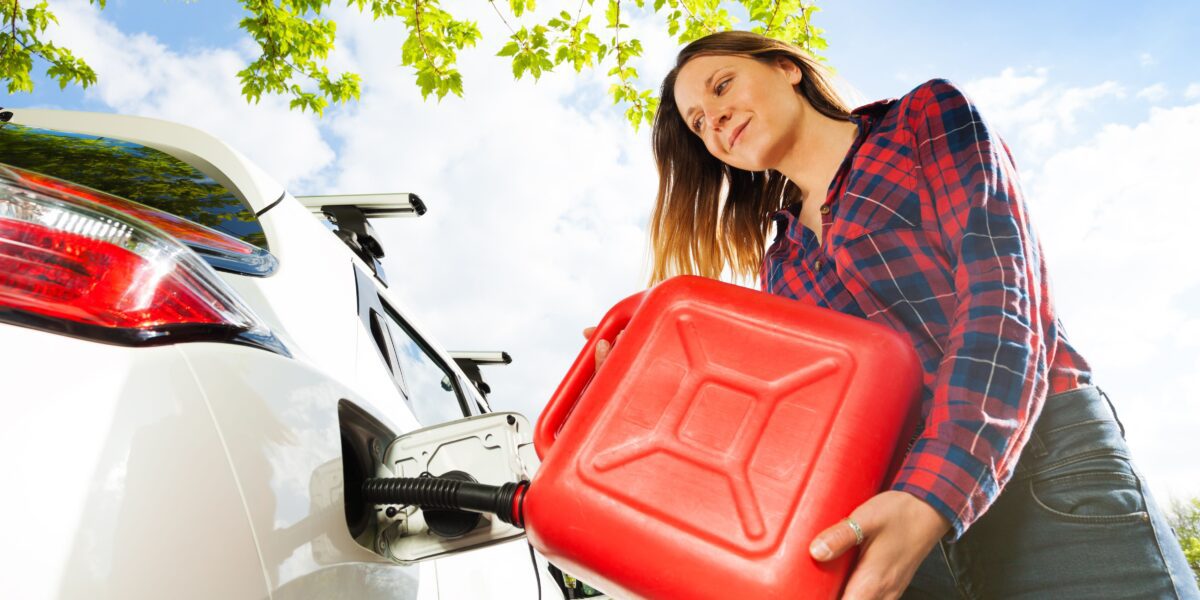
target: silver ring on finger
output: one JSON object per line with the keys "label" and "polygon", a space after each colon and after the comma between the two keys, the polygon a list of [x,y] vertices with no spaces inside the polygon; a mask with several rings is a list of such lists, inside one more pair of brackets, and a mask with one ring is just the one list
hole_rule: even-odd
{"label": "silver ring on finger", "polygon": [[847,518],[846,522],[853,532],[855,536],[855,546],[861,545],[864,540],[864,535],[862,530],[858,523],[852,518]]}

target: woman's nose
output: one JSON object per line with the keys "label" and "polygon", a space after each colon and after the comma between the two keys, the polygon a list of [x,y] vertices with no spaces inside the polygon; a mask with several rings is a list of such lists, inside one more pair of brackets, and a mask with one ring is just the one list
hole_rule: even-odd
{"label": "woman's nose", "polygon": [[714,129],[719,130],[725,125],[727,124],[731,117],[731,111],[725,106],[721,106],[715,108],[710,114],[708,118],[713,125]]}

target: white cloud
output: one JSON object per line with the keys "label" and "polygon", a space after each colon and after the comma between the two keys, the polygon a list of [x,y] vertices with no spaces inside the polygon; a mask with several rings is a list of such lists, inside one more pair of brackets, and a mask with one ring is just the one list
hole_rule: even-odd
{"label": "white cloud", "polygon": [[1186,89],[1185,94],[1186,99],[1193,99],[1200,98],[1200,83],[1191,83]]}
{"label": "white cloud", "polygon": [[1003,70],[1000,75],[968,81],[963,86],[980,107],[982,112],[1013,145],[1024,150],[1016,154],[1024,157],[1041,158],[1058,143],[1062,135],[1077,132],[1077,117],[1091,108],[1097,101],[1112,97],[1119,98],[1125,96],[1124,88],[1113,80],[1087,87],[1069,87],[1048,84],[1050,75],[1048,69],[1040,68],[1022,74],[1011,67]]}
{"label": "white cloud", "polygon": [[213,134],[241,151],[285,184],[305,179],[333,161],[333,150],[322,139],[314,116],[288,110],[286,98],[266,97],[257,105],[249,106],[241,96],[240,87],[235,74],[250,61],[246,49],[200,48],[184,56],[176,53],[148,34],[125,34],[103,18],[98,8],[77,0],[73,0],[54,7],[60,24],[52,34],[55,39],[69,39],[72,50],[78,55],[85,56],[98,75],[98,83],[86,93],[120,113],[161,118],[194,126]]}
{"label": "white cloud", "polygon": [[1157,64],[1157,60],[1152,54],[1147,52],[1144,52],[1139,55],[1139,63],[1144,67],[1153,66]]}
{"label": "white cloud", "polygon": [[[1008,70],[963,84],[989,120],[1009,141],[1017,154],[1031,208],[1048,259],[1060,315],[1072,341],[1094,367],[1099,385],[1110,393],[1129,429],[1129,441],[1156,490],[1200,494],[1200,480],[1193,465],[1197,442],[1180,434],[1200,428],[1200,411],[1185,400],[1200,358],[1200,346],[1186,333],[1200,327],[1200,271],[1194,267],[1191,224],[1200,220],[1200,186],[1192,176],[1200,147],[1200,104],[1167,109],[1152,108],[1148,119],[1133,125],[1110,124],[1092,129],[1079,126],[1084,115],[1095,117],[1093,107],[1102,100],[1124,97],[1124,86],[1114,81],[1077,87],[1056,84],[1047,69]],[[1166,97],[1166,86],[1158,84],[1140,90],[1136,96],[1156,103]],[[1200,84],[1194,84],[1193,97],[1200,97]]]}
{"label": "white cloud", "polygon": [[1111,394],[1129,429],[1130,445],[1157,489],[1200,494],[1200,478],[1196,478],[1194,432],[1200,424],[1200,409],[1190,400],[1200,359],[1200,348],[1187,333],[1200,327],[1200,270],[1195,267],[1194,223],[1200,220],[1200,184],[1194,179],[1195,157],[1200,156],[1200,104],[1167,109],[1153,108],[1147,120],[1134,126],[1107,125],[1085,143],[1053,154],[1041,167],[1041,176],[1026,187],[1053,279],[1058,306],[1071,340],[1092,364],[1099,384]]}
{"label": "white cloud", "polygon": [[1164,84],[1160,83],[1156,83],[1141,90],[1136,93],[1136,97],[1139,98],[1145,99],[1151,102],[1158,102],[1166,98],[1169,94]]}
{"label": "white cloud", "polygon": [[1028,102],[1028,97],[1042,90],[1048,79],[1048,69],[1042,68],[1034,69],[1031,74],[1020,75],[1015,69],[1010,67],[1003,70],[999,76],[983,78],[967,82],[964,86],[978,104],[985,105],[994,112],[998,110],[1011,110],[1021,107],[1023,103]]}
{"label": "white cloud", "polygon": [[[420,219],[377,223],[389,254],[384,263],[396,292],[427,327],[452,349],[504,349],[514,356],[513,365],[486,369],[495,405],[515,408],[535,417],[583,343],[580,329],[597,321],[610,304],[643,286],[644,221],[657,188],[647,129],[635,135],[606,97],[607,83],[601,74],[552,73],[538,81],[513,82],[508,64],[487,47],[460,54],[466,98],[447,98],[438,104],[421,100],[407,70],[395,67],[399,27],[351,14],[339,14],[340,61],[363,74],[366,84],[361,102],[331,118],[328,131],[340,141],[340,156],[326,189],[307,190],[349,192],[414,191],[427,201],[429,213]],[[486,39],[499,48],[495,16],[487,13],[479,15]],[[660,64],[644,72],[667,68]]]}
{"label": "white cloud", "polygon": [[[456,8],[457,17],[476,20],[484,34],[483,45],[460,53],[466,99],[421,100],[410,69],[398,66],[403,27],[396,21],[375,21],[343,6],[330,10],[338,25],[338,47],[331,57],[329,69],[359,71],[365,82],[361,101],[329,112],[324,121],[288,109],[284,98],[266,96],[259,105],[247,107],[234,74],[253,56],[252,47],[198,49],[180,56],[150,35],[120,32],[93,7],[77,0],[55,7],[62,24],[54,36],[72,40],[72,49],[88,58],[100,80],[88,93],[117,112],[163,118],[197,126],[228,142],[297,193],[411,191],[421,194],[431,209],[423,219],[377,223],[389,256],[384,260],[395,293],[411,307],[417,319],[449,348],[509,350],[515,364],[485,373],[495,388],[494,402],[535,416],[583,342],[580,329],[597,321],[610,304],[644,286],[645,220],[656,189],[647,128],[635,135],[608,98],[605,72],[563,72],[514,83],[506,60],[493,56],[509,34],[487,5]],[[645,18],[632,18],[629,34],[640,36],[650,59],[639,63],[644,86],[653,87],[673,62],[674,42]],[[548,14],[558,9],[540,6]]]}

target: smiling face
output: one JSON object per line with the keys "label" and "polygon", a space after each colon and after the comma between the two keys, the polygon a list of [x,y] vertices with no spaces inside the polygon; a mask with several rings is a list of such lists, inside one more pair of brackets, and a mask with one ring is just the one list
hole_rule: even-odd
{"label": "smiling face", "polygon": [[736,55],[705,55],[691,59],[679,71],[673,88],[676,104],[687,128],[702,139],[707,149],[714,157],[731,166],[748,171],[761,171],[776,167],[798,138],[803,114],[803,99],[795,90],[802,76],[799,66],[784,57],[767,62]]}

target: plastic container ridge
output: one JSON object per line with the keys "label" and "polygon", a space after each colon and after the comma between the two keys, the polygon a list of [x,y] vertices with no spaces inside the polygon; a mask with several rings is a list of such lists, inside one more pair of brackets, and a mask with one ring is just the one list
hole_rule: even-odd
{"label": "plastic container ridge", "polygon": [[[807,552],[811,539],[884,487],[895,455],[913,425],[922,380],[917,355],[903,334],[865,320],[705,278],[679,276],[616,304],[601,321],[545,408],[535,428],[535,448],[543,461],[523,505],[530,541],[552,562],[595,587],[621,598],[835,598],[853,561],[853,552],[827,564],[815,563]],[[612,341],[621,334],[600,372],[594,372],[594,349],[600,339]]]}

